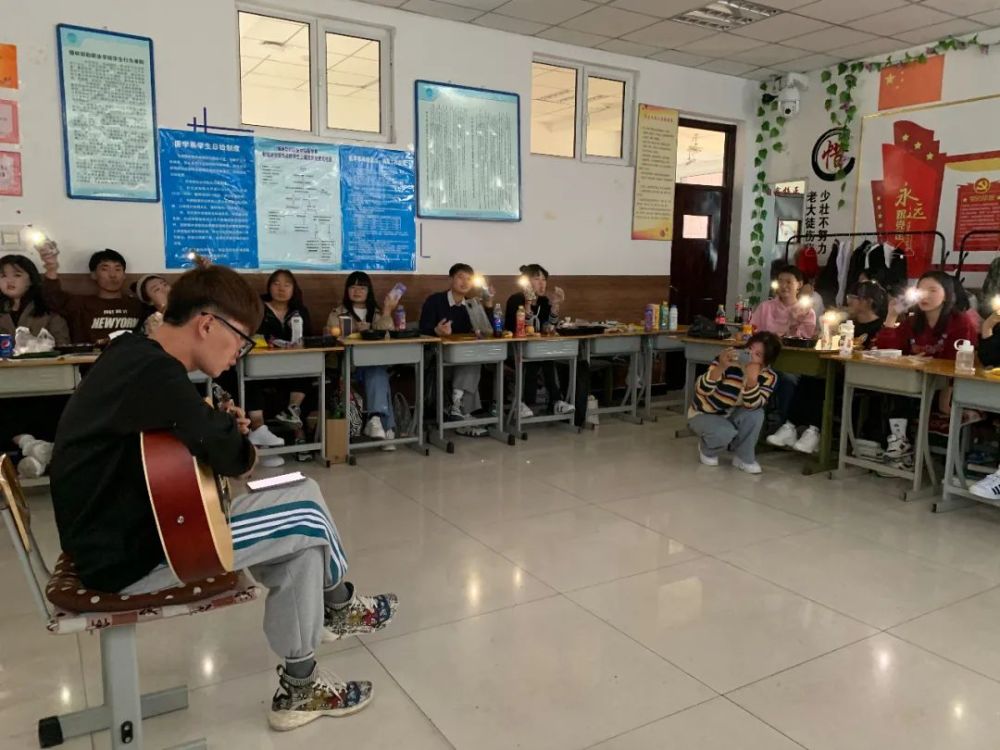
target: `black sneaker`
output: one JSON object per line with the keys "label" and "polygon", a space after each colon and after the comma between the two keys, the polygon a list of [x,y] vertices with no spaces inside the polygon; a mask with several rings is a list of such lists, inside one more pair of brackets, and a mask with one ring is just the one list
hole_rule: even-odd
{"label": "black sneaker", "polygon": [[353,636],[375,632],[386,627],[394,616],[398,607],[398,597],[391,593],[372,596],[361,596],[355,590],[347,605],[338,608],[326,607],[324,621],[324,642],[334,641]]}
{"label": "black sneaker", "polygon": [[283,667],[279,666],[277,670],[279,678],[279,687],[273,697],[268,719],[270,727],[277,731],[288,731],[302,726],[324,716],[339,717],[355,713],[365,708],[373,698],[373,684],[366,681],[344,681],[333,673],[315,668],[311,676],[302,680],[295,679],[286,674]]}
{"label": "black sneaker", "polygon": [[275,416],[276,420],[284,424],[295,427],[302,427],[301,412],[300,407],[294,405],[290,405]]}

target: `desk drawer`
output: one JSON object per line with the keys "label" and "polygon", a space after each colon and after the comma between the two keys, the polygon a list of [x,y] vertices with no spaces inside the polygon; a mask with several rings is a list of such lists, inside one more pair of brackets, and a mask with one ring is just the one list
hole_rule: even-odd
{"label": "desk drawer", "polygon": [[641,337],[637,336],[623,336],[605,335],[607,336],[596,337],[589,340],[590,350],[591,355],[596,356],[620,355],[633,354],[639,352],[641,345]]}
{"label": "desk drawer", "polygon": [[579,339],[545,339],[543,340],[529,340],[521,343],[523,359],[528,360],[539,360],[563,358],[575,358],[579,352]]}
{"label": "desk drawer", "polygon": [[76,367],[68,365],[53,365],[49,366],[13,367],[0,369],[0,394],[7,395],[19,395],[53,393],[67,393],[74,390],[76,383]]}
{"label": "desk drawer", "polygon": [[448,364],[460,364],[493,363],[505,360],[507,356],[508,346],[507,341],[493,341],[488,343],[478,343],[443,345],[443,361]]}
{"label": "desk drawer", "polygon": [[989,411],[1000,412],[1000,380],[995,383],[983,381],[954,378],[954,400],[968,406],[977,406]]}
{"label": "desk drawer", "polygon": [[869,388],[877,391],[902,393],[920,395],[923,389],[923,374],[919,369],[909,370],[897,368],[847,362],[845,366],[845,380],[853,386],[861,388]]}
{"label": "desk drawer", "polygon": [[658,352],[667,351],[676,351],[683,350],[685,346],[676,336],[662,334],[651,336],[651,345],[653,350]]}
{"label": "desk drawer", "polygon": [[350,348],[352,364],[357,367],[376,366],[383,366],[418,363],[421,359],[423,343],[408,343],[406,344],[395,344],[352,346]]}
{"label": "desk drawer", "polygon": [[245,376],[251,378],[272,378],[306,376],[316,376],[324,370],[324,352],[298,352],[286,354],[274,354],[250,355],[245,360]]}

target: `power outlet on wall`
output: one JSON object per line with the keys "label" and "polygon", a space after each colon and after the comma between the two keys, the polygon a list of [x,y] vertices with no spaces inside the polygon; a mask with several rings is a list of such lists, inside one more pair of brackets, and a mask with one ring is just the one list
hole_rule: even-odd
{"label": "power outlet on wall", "polygon": [[23,225],[0,225],[0,254],[16,253],[23,252],[29,249],[26,244],[22,244],[22,233],[28,228]]}

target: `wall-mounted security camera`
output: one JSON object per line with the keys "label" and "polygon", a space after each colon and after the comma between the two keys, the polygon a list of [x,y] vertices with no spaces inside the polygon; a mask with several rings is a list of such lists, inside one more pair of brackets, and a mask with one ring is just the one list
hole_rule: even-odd
{"label": "wall-mounted security camera", "polygon": [[808,89],[809,83],[807,76],[795,73],[789,73],[780,79],[777,85],[779,89],[777,95],[778,107],[783,116],[787,118],[796,116],[799,112],[801,107],[801,92]]}

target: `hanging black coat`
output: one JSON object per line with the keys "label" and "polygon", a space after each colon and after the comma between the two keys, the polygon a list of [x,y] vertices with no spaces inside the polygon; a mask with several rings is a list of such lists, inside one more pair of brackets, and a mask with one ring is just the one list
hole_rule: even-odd
{"label": "hanging black coat", "polygon": [[861,273],[866,270],[868,249],[872,246],[870,240],[865,240],[852,252],[849,263],[846,284],[846,290],[849,291],[858,283]]}
{"label": "hanging black coat", "polygon": [[840,248],[840,241],[835,239],[825,265],[821,269],[816,279],[815,288],[816,293],[820,294],[824,304],[827,308],[836,306],[836,299],[839,289],[839,282],[837,264],[837,260]]}

